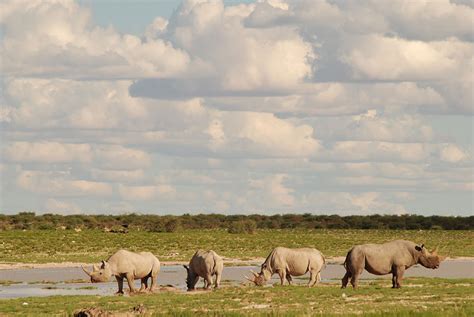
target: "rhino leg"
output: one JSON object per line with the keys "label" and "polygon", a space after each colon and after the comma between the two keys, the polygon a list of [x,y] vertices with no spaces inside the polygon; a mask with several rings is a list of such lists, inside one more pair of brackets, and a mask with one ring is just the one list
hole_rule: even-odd
{"label": "rhino leg", "polygon": [[204,279],[205,280],[204,284],[204,288],[207,289],[209,289],[212,285],[212,276],[209,272]]}
{"label": "rhino leg", "polygon": [[350,282],[354,289],[358,287],[359,278],[363,271],[366,265],[365,260],[365,256],[362,252],[358,252],[353,248],[348,254],[346,258],[345,265],[347,272],[343,279],[343,286],[345,278],[351,278]]}
{"label": "rhino leg", "polygon": [[403,266],[397,266],[399,267],[395,267],[393,271],[393,279],[392,277],[393,284],[392,288],[400,288],[401,286],[401,282],[403,278],[404,270],[405,272],[405,267]]}
{"label": "rhino leg", "polygon": [[281,281],[281,285],[284,285],[284,282],[286,278],[286,270],[279,270],[278,273]]}
{"label": "rhino leg", "polygon": [[315,272],[315,271],[310,271],[310,279],[308,283],[308,287],[310,287],[314,286],[317,282],[317,275],[320,274]]}
{"label": "rhino leg", "polygon": [[346,288],[347,285],[349,281],[349,277],[350,279],[352,275],[349,270],[347,270],[343,278],[342,279],[342,284],[341,288]]}
{"label": "rhino leg", "polygon": [[286,280],[288,281],[289,285],[292,285],[292,278],[290,274],[289,273],[288,271],[286,274]]}
{"label": "rhino leg", "polygon": [[127,282],[129,286],[130,293],[134,293],[137,292],[136,288],[134,286],[134,277],[132,273],[127,273],[126,276]]}
{"label": "rhino leg", "polygon": [[221,275],[220,273],[216,273],[215,284],[215,286],[214,284],[215,288],[219,288],[221,279]]}
{"label": "rhino leg", "polygon": [[351,278],[351,284],[355,290],[358,286],[359,282],[359,278],[362,272],[362,270],[360,270],[354,273],[353,274]]}
{"label": "rhino leg", "polygon": [[319,283],[321,280],[321,276],[320,271],[310,271],[310,280],[308,284],[308,287],[312,287]]}
{"label": "rhino leg", "polygon": [[156,286],[157,278],[157,274],[153,274],[153,272],[151,276],[151,280],[150,291],[153,292],[155,290]]}
{"label": "rhino leg", "polygon": [[[192,287],[187,290],[194,290],[196,285],[198,282],[200,277],[197,274],[194,278],[194,279],[191,283]],[[204,280],[204,286],[206,282]]]}
{"label": "rhino leg", "polygon": [[118,285],[118,292],[117,290],[116,294],[124,294],[123,289],[123,277],[121,276],[116,276],[116,278]]}
{"label": "rhino leg", "polygon": [[141,286],[139,290],[139,292],[146,291],[148,287],[148,276],[146,277],[141,279]]}
{"label": "rhino leg", "polygon": [[364,265],[361,265],[360,263],[357,265],[352,265],[348,267],[348,273],[350,274],[350,278],[351,278],[350,282],[354,289],[356,289],[358,286],[359,282],[359,278],[362,273],[365,266],[365,259],[364,261]]}

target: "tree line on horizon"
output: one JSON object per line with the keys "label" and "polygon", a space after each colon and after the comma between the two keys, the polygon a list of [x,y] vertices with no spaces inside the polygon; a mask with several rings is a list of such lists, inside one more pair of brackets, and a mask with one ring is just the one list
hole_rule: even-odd
{"label": "tree line on horizon", "polygon": [[337,215],[291,214],[264,215],[259,214],[243,215],[201,214],[192,215],[186,214],[177,216],[171,215],[132,214],[110,215],[69,215],[47,214],[37,215],[33,212],[21,212],[14,215],[0,214],[0,230],[11,230],[92,229],[100,229],[119,232],[125,232],[129,230],[140,230],[154,232],[173,232],[189,229],[224,229],[231,233],[252,233],[259,229],[360,229],[423,230],[437,229],[452,230],[474,230],[474,216],[425,216],[412,214],[408,215],[359,215],[341,216]]}

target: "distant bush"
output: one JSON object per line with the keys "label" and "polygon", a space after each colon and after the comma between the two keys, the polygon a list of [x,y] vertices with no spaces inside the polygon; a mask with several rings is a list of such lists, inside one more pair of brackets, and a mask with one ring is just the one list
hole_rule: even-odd
{"label": "distant bush", "polygon": [[41,230],[51,230],[56,228],[55,225],[54,225],[50,223],[42,223],[38,225],[38,229]]}
{"label": "distant bush", "polygon": [[126,227],[117,225],[114,225],[110,228],[107,227],[103,229],[107,232],[114,233],[124,233],[122,234],[128,233],[129,230]]}
{"label": "distant bush", "polygon": [[179,219],[172,219],[167,222],[166,221],[164,228],[166,233],[167,232],[176,232],[180,230],[181,229],[181,225]]}
{"label": "distant bush", "polygon": [[239,220],[241,221],[236,221],[231,223],[228,229],[229,234],[230,233],[236,234],[243,233],[253,234],[255,233],[257,229],[257,225],[255,221],[251,220]]}
{"label": "distant bush", "polygon": [[227,229],[230,233],[253,232],[257,229],[380,229],[403,230],[427,230],[432,229],[455,230],[474,230],[474,216],[460,217],[405,215],[370,215],[364,216],[356,215],[350,216],[305,214],[263,215],[256,214],[244,215],[203,214],[193,215],[185,214],[180,216],[160,215],[140,215],[136,214],[118,215],[57,215],[53,214],[37,215],[31,212],[24,212],[14,215],[0,215],[0,230],[32,230],[39,229],[46,230],[64,227],[70,231],[76,228],[87,229],[100,229],[120,227],[130,230],[140,230],[152,232],[173,232],[190,229]]}

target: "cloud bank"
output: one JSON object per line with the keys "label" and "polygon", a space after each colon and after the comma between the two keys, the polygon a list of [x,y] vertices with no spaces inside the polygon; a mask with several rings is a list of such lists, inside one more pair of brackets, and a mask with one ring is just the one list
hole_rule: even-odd
{"label": "cloud bank", "polygon": [[114,28],[95,25],[90,9],[68,0],[8,1],[0,3],[2,78],[0,125],[2,129],[0,211],[9,213],[25,210],[66,213],[95,212],[99,213],[138,212],[163,213],[205,212],[242,213],[308,212],[350,214],[388,213],[471,214],[473,209],[472,193],[474,180],[472,139],[474,42],[472,6],[452,1],[304,1],[264,0],[226,5],[221,1],[186,0],[179,4],[170,17],[158,17],[138,35],[121,33]]}

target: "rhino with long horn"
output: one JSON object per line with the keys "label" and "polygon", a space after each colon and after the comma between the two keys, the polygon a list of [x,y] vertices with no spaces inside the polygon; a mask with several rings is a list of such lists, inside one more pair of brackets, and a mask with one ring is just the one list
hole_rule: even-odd
{"label": "rhino with long horn", "polygon": [[269,254],[265,261],[261,266],[261,270],[258,274],[252,271],[253,278],[245,277],[250,281],[259,286],[264,285],[274,274],[278,274],[282,285],[283,285],[286,279],[291,286],[292,282],[292,276],[300,276],[310,272],[310,278],[308,286],[311,287],[318,283],[321,279],[320,274],[326,263],[323,255],[319,250],[311,248],[306,248],[292,249],[281,247],[277,247]]}
{"label": "rhino with long horn", "polygon": [[357,288],[360,274],[366,269],[370,273],[377,275],[381,275],[392,274],[392,288],[400,288],[403,275],[406,269],[416,264],[420,264],[426,268],[437,269],[445,258],[437,253],[437,248],[430,252],[425,248],[423,244],[419,245],[413,242],[404,240],[396,240],[382,244],[366,244],[354,246],[348,253],[345,260],[344,265],[346,273],[342,280],[342,288],[346,287],[350,279],[353,288]]}
{"label": "rhino with long horn", "polygon": [[[100,266],[94,265],[92,271],[88,271],[86,268],[82,266],[83,271],[90,277],[92,283],[107,282],[114,275],[118,283],[118,293],[123,295],[123,279],[126,279],[130,289],[131,294],[132,293],[137,291],[133,285],[135,279],[141,279],[141,286],[140,291],[148,290],[152,292],[155,287],[157,277],[160,270],[160,262],[151,252],[144,252],[136,253],[125,250],[119,250],[107,259],[101,262]],[[151,278],[151,284],[148,288],[148,279]]]}

